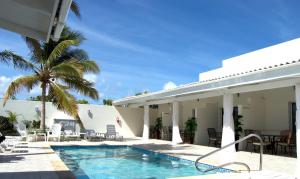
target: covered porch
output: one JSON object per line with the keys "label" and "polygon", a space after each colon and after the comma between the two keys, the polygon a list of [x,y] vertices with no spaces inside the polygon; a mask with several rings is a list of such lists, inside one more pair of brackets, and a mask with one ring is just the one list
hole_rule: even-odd
{"label": "covered porch", "polygon": [[[295,87],[284,87],[275,89],[255,91],[253,92],[237,93],[232,95],[233,101],[233,114],[237,112],[238,114],[242,116],[241,121],[243,131],[240,133],[241,137],[246,135],[249,130],[258,133],[264,138],[265,142],[270,142],[273,146],[266,147],[265,152],[272,154],[283,155],[295,157],[296,153],[295,146],[293,146],[295,141],[291,140],[291,147],[287,147],[280,145],[276,145],[275,140],[279,143],[283,131],[291,131],[292,137],[296,136],[296,128],[295,121],[296,117],[295,94]],[[183,142],[189,142],[186,135],[184,135],[185,129],[185,122],[191,117],[196,117],[197,127],[194,140],[194,144],[208,146],[220,147],[223,128],[223,117],[224,113],[223,98],[222,96],[216,96],[207,98],[188,100],[178,102],[178,124],[180,136]],[[158,138],[164,140],[172,140],[173,122],[173,103],[158,104],[155,108],[150,107],[149,114],[149,138]],[[239,145],[239,150],[252,151],[258,151],[259,147],[254,145],[252,141],[248,141]],[[217,141],[211,141],[208,130],[210,129],[215,129],[217,135],[220,134],[220,143]],[[162,131],[161,136],[158,137],[156,133],[155,127],[158,118],[162,120]]]}
{"label": "covered porch", "polygon": [[[190,117],[195,117],[197,120],[197,129],[194,140],[194,144],[205,145],[209,145],[209,137],[207,129],[212,128],[221,133],[220,145],[223,146],[235,141],[234,116],[234,112],[242,116],[242,124],[243,132],[239,135],[244,136],[247,130],[257,133],[267,142],[272,142],[273,148],[265,147],[265,152],[296,157],[300,155],[300,148],[295,146],[300,143],[300,116],[297,104],[300,105],[300,81],[298,72],[300,67],[299,62],[252,71],[241,74],[232,75],[221,78],[198,82],[178,87],[174,89],[165,91],[161,91],[136,97],[129,97],[114,102],[114,105],[120,105],[124,107],[144,107],[144,117],[143,138],[146,142],[152,134],[151,129],[155,124],[156,117],[161,117],[163,127],[168,133],[167,137],[163,136],[162,139],[171,140],[173,144],[183,143],[185,121]],[[246,147],[246,143],[239,145],[239,150],[245,150],[252,151],[254,147],[253,142]],[[288,132],[290,136],[287,140],[282,141],[282,131]],[[278,147],[278,143],[286,142],[288,144]],[[235,152],[235,148],[233,145],[230,151]]]}

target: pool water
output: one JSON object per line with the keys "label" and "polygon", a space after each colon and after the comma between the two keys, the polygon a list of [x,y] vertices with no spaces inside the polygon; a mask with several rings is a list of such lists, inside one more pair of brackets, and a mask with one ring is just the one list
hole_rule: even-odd
{"label": "pool water", "polygon": [[[162,154],[160,154],[139,148],[126,146],[84,146],[86,147],[72,146],[64,147],[56,146],[52,147],[59,155],[64,162],[75,175],[79,179],[162,179],[166,178],[187,176],[204,175],[204,174],[196,170],[192,161],[177,158]],[[229,172],[229,170],[224,169],[220,169],[212,172],[204,173],[207,174]],[[213,166],[202,164],[199,165],[204,169],[206,169]]]}

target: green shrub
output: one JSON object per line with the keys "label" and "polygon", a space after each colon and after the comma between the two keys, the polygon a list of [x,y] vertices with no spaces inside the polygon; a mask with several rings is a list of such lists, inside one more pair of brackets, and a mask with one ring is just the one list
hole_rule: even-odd
{"label": "green shrub", "polygon": [[27,129],[31,127],[32,123],[32,121],[28,120],[23,120],[21,121],[24,125],[25,123],[25,125]]}
{"label": "green shrub", "polygon": [[32,128],[37,129],[40,127],[40,120],[37,121],[33,120],[32,123]]}
{"label": "green shrub", "polygon": [[15,130],[13,125],[10,121],[8,117],[2,116],[0,116],[0,130],[3,135],[17,135],[17,131]]}

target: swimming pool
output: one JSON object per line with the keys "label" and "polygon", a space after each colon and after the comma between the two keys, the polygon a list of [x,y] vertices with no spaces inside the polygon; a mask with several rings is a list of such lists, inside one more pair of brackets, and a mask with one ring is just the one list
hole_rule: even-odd
{"label": "swimming pool", "polygon": [[[78,179],[151,179],[160,179],[185,176],[203,175],[205,174],[196,170],[192,161],[182,159],[163,154],[161,154],[138,148],[126,146],[62,146],[53,146],[52,148],[58,153],[60,157]],[[206,173],[206,174],[230,172],[228,169],[220,169],[218,170]],[[206,169],[213,166],[201,164],[202,169]]]}

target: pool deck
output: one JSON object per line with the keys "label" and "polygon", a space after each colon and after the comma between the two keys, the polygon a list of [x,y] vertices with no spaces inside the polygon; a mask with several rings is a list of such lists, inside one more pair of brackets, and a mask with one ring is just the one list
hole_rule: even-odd
{"label": "pool deck", "polygon": [[[216,149],[217,148],[204,146],[187,144],[173,145],[168,141],[156,140],[150,140],[146,143],[139,138],[130,138],[123,141],[114,141],[92,142],[83,141],[61,142],[28,142],[28,153],[0,153],[0,178],[11,179],[17,179],[19,178],[24,179],[28,178],[33,179],[60,179],[75,178],[73,174],[69,170],[59,157],[50,147],[52,145],[56,145],[60,146],[71,145],[89,146],[94,145],[129,145],[182,158],[194,161],[200,156]],[[294,179],[298,175],[300,165],[298,160],[294,158],[270,155],[265,154],[263,158],[263,171],[276,173],[280,173],[286,176],[293,176]],[[244,162],[248,164],[253,172],[257,172],[259,167],[259,153],[241,152],[236,152],[234,161]],[[212,156],[201,162],[213,165],[218,165],[224,162],[226,158],[224,153],[220,153]],[[208,176],[188,177],[184,177],[187,178],[193,179],[197,178],[201,179],[220,178],[220,175],[206,175]],[[246,170],[238,166],[227,167],[234,170]],[[228,176],[228,178],[234,178],[235,174],[223,175],[224,179]]]}

